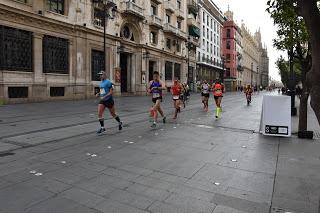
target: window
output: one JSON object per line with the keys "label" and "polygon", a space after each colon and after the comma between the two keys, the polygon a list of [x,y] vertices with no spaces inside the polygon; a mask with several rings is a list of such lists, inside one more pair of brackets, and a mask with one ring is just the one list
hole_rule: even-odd
{"label": "window", "polygon": [[50,87],[50,95],[51,97],[55,97],[64,96],[65,92],[65,88],[63,87]]}
{"label": "window", "polygon": [[171,18],[170,15],[166,14],[166,23],[170,23],[171,22]]}
{"label": "window", "polygon": [[68,40],[51,36],[46,35],[43,39],[43,69],[44,73],[54,73],[67,74],[69,71],[69,44]]}
{"label": "window", "polygon": [[229,29],[227,29],[227,36],[226,34],[227,38],[230,38],[231,32],[231,30]]}
{"label": "window", "polygon": [[207,52],[209,52],[209,42],[207,40]]}
{"label": "window", "polygon": [[209,26],[209,15],[207,15],[207,26]]}
{"label": "window", "polygon": [[94,25],[95,25],[103,27],[105,23],[104,22],[103,13],[104,13],[103,9],[96,7],[94,9],[94,19],[93,21]]}
{"label": "window", "polygon": [[28,87],[8,87],[8,97],[11,98],[27,98],[28,96]]}
{"label": "window", "polygon": [[178,9],[181,9],[181,1],[179,0],[177,0],[177,5]]}
{"label": "window", "polygon": [[179,79],[180,81],[181,75],[181,65],[177,63],[175,63],[174,68],[174,79]]}
{"label": "window", "polygon": [[213,40],[213,32],[211,30],[211,38],[210,39],[212,43]]}
{"label": "window", "polygon": [[150,43],[153,44],[157,44],[157,36],[156,32],[151,32],[150,35]]}
{"label": "window", "polygon": [[231,48],[231,43],[229,39],[226,44],[226,48],[230,50]]}
{"label": "window", "polygon": [[205,26],[203,26],[203,35],[205,38]]}
{"label": "window", "polygon": [[202,44],[203,45],[203,49],[205,49],[205,39],[203,39]]}
{"label": "window", "polygon": [[209,29],[207,29],[207,39],[209,39]]}
{"label": "window", "polygon": [[213,27],[213,20],[211,18],[210,26],[212,30]]}
{"label": "window", "polygon": [[216,22],[214,22],[214,32],[216,32]]}
{"label": "window", "polygon": [[176,41],[176,51],[179,52],[181,51],[181,45],[179,41]]}
{"label": "window", "polygon": [[32,44],[32,33],[30,32],[17,29],[9,27],[1,26],[0,24],[0,70],[9,70],[28,71],[32,71],[32,51],[33,53]]}
{"label": "window", "polygon": [[102,51],[96,50],[92,50],[91,55],[91,68],[92,78],[91,76],[92,81],[99,81],[100,79],[98,73],[105,70],[105,59],[104,52]]}
{"label": "window", "polygon": [[217,50],[215,45],[214,48],[214,54],[216,57],[216,50]]}
{"label": "window", "polygon": [[230,62],[231,56],[230,54],[226,54],[226,61],[227,63]]}
{"label": "window", "polygon": [[168,50],[169,49],[170,51],[171,47],[171,39],[168,38],[166,42],[166,46]]}
{"label": "window", "polygon": [[178,20],[177,23],[177,28],[180,29],[181,29],[182,25],[180,20]]}
{"label": "window", "polygon": [[49,11],[50,11],[64,15],[64,0],[47,0],[47,7]]}
{"label": "window", "polygon": [[172,80],[173,64],[174,63],[170,62],[166,61],[165,64],[165,80]]}
{"label": "window", "polygon": [[24,3],[28,3],[28,0],[16,0],[16,1]]}
{"label": "window", "polygon": [[158,10],[157,12],[157,6],[155,5],[151,5],[151,15],[157,15]]}
{"label": "window", "polygon": [[203,12],[203,23],[205,23],[205,12]]}
{"label": "window", "polygon": [[211,55],[213,52],[213,47],[211,43],[210,45],[210,49]]}

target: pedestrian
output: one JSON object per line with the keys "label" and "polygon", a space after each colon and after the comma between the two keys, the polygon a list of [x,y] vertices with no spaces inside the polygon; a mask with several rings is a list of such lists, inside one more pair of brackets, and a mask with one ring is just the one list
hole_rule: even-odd
{"label": "pedestrian", "polygon": [[215,83],[212,85],[214,97],[215,102],[216,106],[216,116],[214,117],[219,118],[222,110],[221,107],[221,103],[223,95],[223,91],[224,87],[220,80],[218,78]]}
{"label": "pedestrian", "polygon": [[202,101],[204,110],[205,111],[207,112],[208,110],[208,104],[210,96],[210,86],[205,79],[202,85],[201,84],[201,88],[202,94],[201,92],[202,97]]}
{"label": "pedestrian", "polygon": [[107,130],[104,128],[104,114],[105,108],[108,108],[111,115],[118,123],[118,129],[122,131],[122,123],[119,116],[116,114],[113,97],[113,91],[114,91],[113,87],[113,83],[108,79],[107,80],[106,74],[103,70],[97,74],[99,75],[101,80],[100,87],[100,92],[95,95],[100,98],[100,101],[98,105],[98,114],[99,122],[101,127],[100,128],[97,132],[97,134],[100,134]]}
{"label": "pedestrian", "polygon": [[180,113],[181,111],[181,96],[182,90],[183,92],[182,85],[177,81],[179,80],[174,80],[173,85],[171,89],[172,97],[175,110],[174,116],[173,119],[176,119],[179,112]]}
{"label": "pedestrian", "polygon": [[160,80],[160,77],[159,72],[155,71],[153,74],[153,80],[149,82],[149,87],[148,91],[152,94],[152,98],[153,106],[151,109],[151,114],[153,117],[153,123],[151,127],[154,128],[155,128],[157,124],[157,120],[158,112],[159,112],[163,119],[163,123],[166,123],[166,117],[165,117],[162,109],[161,108],[161,103],[163,99],[162,95],[162,91],[166,89],[165,84],[164,82]]}

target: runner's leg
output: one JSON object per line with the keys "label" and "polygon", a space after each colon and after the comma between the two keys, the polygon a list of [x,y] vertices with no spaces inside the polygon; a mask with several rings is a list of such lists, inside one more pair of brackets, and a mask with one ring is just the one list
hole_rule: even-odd
{"label": "runner's leg", "polygon": [[117,114],[116,116],[115,106],[113,105],[112,107],[108,108],[111,115],[118,123],[119,130],[122,130],[122,123],[119,116]]}
{"label": "runner's leg", "polygon": [[98,104],[98,117],[100,125],[101,126],[97,133],[103,133],[101,132],[105,131],[104,123],[104,119],[103,114],[104,114],[105,106],[102,104]]}

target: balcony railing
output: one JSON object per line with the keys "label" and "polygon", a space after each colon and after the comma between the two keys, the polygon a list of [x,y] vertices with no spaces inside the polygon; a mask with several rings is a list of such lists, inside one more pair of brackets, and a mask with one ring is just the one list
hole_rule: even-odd
{"label": "balcony railing", "polygon": [[167,10],[172,11],[170,12],[175,12],[176,5],[173,0],[169,1],[168,0],[164,1],[164,8]]}
{"label": "balcony railing", "polygon": [[206,57],[202,57],[200,61],[201,62],[216,66],[221,67],[222,67],[222,63],[215,61],[216,60],[211,60],[211,59]]}
{"label": "balcony railing", "polygon": [[200,39],[196,37],[190,36],[190,42],[197,47],[201,46],[200,45]]}
{"label": "balcony railing", "polygon": [[193,16],[188,16],[187,24],[190,25],[195,26],[199,28],[200,24]]}
{"label": "balcony railing", "polygon": [[188,0],[188,7],[195,13],[197,13],[199,9],[198,8],[198,4],[197,0]]}
{"label": "balcony railing", "polygon": [[166,32],[170,32],[176,34],[178,33],[178,28],[175,27],[168,23],[167,22],[164,26],[164,29],[162,29]]}
{"label": "balcony railing", "polygon": [[141,17],[144,17],[143,12],[143,8],[136,4],[136,3],[129,1],[128,2],[124,2],[125,4],[125,6],[124,11],[127,12],[138,15]]}
{"label": "balcony railing", "polygon": [[160,26],[158,27],[162,27],[162,19],[155,15],[151,15],[150,18],[150,24]]}
{"label": "balcony railing", "polygon": [[183,38],[187,38],[187,33],[180,29],[178,29],[177,32],[178,35]]}

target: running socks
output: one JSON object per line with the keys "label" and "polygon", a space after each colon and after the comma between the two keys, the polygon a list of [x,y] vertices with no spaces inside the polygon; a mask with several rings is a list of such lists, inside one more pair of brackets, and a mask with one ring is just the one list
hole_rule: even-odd
{"label": "running socks", "polygon": [[119,116],[116,116],[115,119],[119,124],[121,122]]}
{"label": "running socks", "polygon": [[99,121],[102,128],[104,128],[104,118],[99,118]]}

